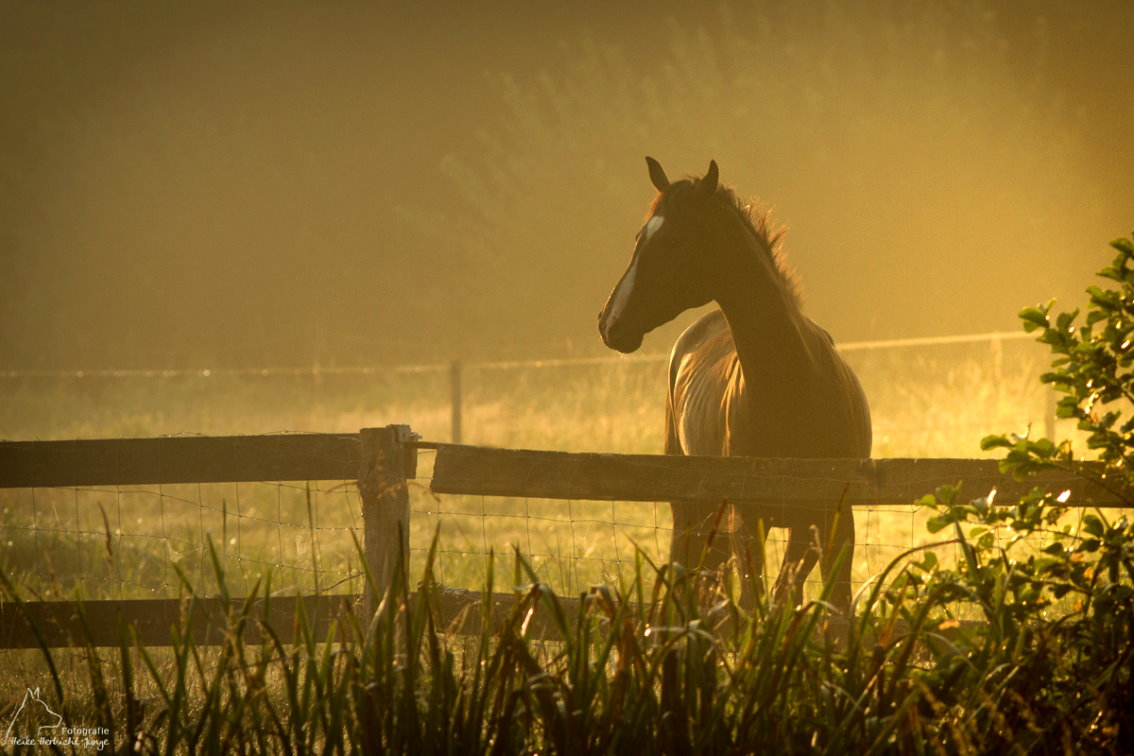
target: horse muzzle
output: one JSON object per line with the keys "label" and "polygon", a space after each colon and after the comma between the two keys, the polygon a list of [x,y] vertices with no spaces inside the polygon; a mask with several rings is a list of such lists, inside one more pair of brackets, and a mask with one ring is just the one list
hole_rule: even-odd
{"label": "horse muzzle", "polygon": [[637,350],[642,344],[644,335],[641,331],[631,328],[627,328],[624,320],[620,318],[610,318],[607,309],[600,314],[599,331],[604,344],[609,348],[622,353],[631,353]]}

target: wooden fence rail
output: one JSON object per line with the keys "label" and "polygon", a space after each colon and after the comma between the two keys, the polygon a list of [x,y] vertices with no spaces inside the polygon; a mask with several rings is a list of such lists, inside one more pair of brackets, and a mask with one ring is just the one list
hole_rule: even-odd
{"label": "wooden fence rail", "polygon": [[353,479],[358,476],[361,464],[361,448],[358,434],[288,434],[282,435],[212,437],[183,437],[13,442],[0,442],[0,488],[159,484]]}
{"label": "wooden fence rail", "polygon": [[[303,434],[215,437],[179,437],[61,441],[0,442],[0,488],[16,488],[275,481],[358,480],[364,528],[363,543],[371,577],[363,596],[322,595],[272,598],[264,611],[253,611],[250,617],[266,623],[284,643],[292,639],[295,615],[301,604],[314,630],[320,634],[361,606],[363,611],[373,611],[378,595],[393,581],[399,556],[405,559],[409,516],[406,480],[415,474],[416,451],[406,446],[411,436],[408,426],[393,425],[352,434]],[[170,628],[186,620],[197,643],[220,642],[228,608],[220,599],[174,599],[85,601],[81,607],[70,601],[0,602],[0,647],[64,646],[88,642],[98,646],[119,645],[128,626],[149,646],[171,643]],[[251,621],[244,632],[251,642],[259,638],[260,625]],[[231,599],[235,606],[245,599]]]}
{"label": "wooden fence rail", "polygon": [[1000,472],[997,460],[947,459],[799,459],[602,454],[496,449],[448,444],[416,443],[416,447],[438,450],[430,488],[437,493],[580,500],[649,501],[720,501],[770,503],[801,501],[845,501],[857,506],[908,504],[941,486],[962,484],[960,494],[964,501],[987,495],[994,487],[1002,501],[1025,495],[1037,485],[1068,494],[1068,505],[1087,504],[1103,507],[1126,507],[1123,492],[1106,487],[1101,481],[1103,468],[1097,463],[1081,463],[1076,471],[1052,470],[1021,481]]}
{"label": "wooden fence rail", "polygon": [[[374,581],[363,597],[326,595],[272,598],[261,614],[252,613],[285,642],[291,640],[295,615],[300,606],[319,634],[361,606],[365,617],[375,609],[377,597],[390,584],[408,552],[409,504],[407,481],[415,476],[417,450],[436,451],[431,487],[437,493],[580,500],[641,501],[717,500],[766,505],[806,501],[847,502],[854,506],[908,504],[941,485],[963,483],[962,500],[987,495],[995,486],[999,501],[1012,500],[1038,484],[1067,494],[1068,505],[1127,507],[1131,492],[1112,490],[1100,481],[1101,467],[1087,463],[1074,472],[1055,471],[1020,482],[1000,473],[997,461],[946,459],[774,459],[591,454],[496,449],[415,441],[407,425],[347,433],[0,443],[0,488],[258,481],[357,480],[362,500],[364,557]],[[227,608],[221,599],[115,601],[0,602],[0,648],[75,644],[118,645],[130,627],[145,644],[158,645],[170,642],[170,629],[187,620],[197,643],[214,643],[221,639]],[[461,592],[441,597],[437,606],[445,622],[470,604],[480,605],[480,593]],[[250,622],[245,632],[251,643],[259,638],[260,626]],[[510,593],[492,597],[498,610],[511,604]]]}

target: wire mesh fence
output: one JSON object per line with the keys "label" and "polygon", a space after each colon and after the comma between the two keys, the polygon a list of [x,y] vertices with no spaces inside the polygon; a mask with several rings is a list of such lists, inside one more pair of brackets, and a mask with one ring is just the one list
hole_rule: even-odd
{"label": "wire mesh fence", "polygon": [[[665,564],[668,558],[673,525],[668,502],[603,502],[475,496],[447,496],[417,503],[413,512],[411,574],[420,576],[434,531],[440,533],[435,561],[435,578],[444,585],[472,590],[485,590],[490,558],[495,576],[494,590],[509,590],[515,585],[531,582],[527,574],[514,575],[516,554],[530,564],[539,578],[561,595],[577,595],[596,585],[630,585],[639,569],[649,583],[653,578],[653,567]],[[852,578],[856,587],[882,571],[892,560],[928,539],[924,526],[928,514],[912,505],[855,507],[856,539]],[[778,574],[787,540],[786,530],[775,528],[767,532],[765,580],[770,587]],[[816,569],[806,583],[810,595],[818,595],[822,578]]]}
{"label": "wire mesh fence", "polygon": [[232,595],[246,595],[255,583],[270,574],[272,591],[287,595],[361,592],[362,576],[354,534],[359,532],[360,507],[354,482],[310,482],[306,483],[225,483],[11,489],[0,492],[0,566],[38,598],[134,599],[175,597],[191,589],[205,596],[218,594],[222,586]]}
{"label": "wire mesh fence", "polygon": [[[270,575],[271,590],[277,595],[362,594],[364,579],[357,543],[362,531],[359,498],[354,482],[284,482],[16,489],[0,492],[0,567],[36,599],[103,599],[174,598],[190,589],[202,596],[219,595],[221,578],[229,595],[244,596]],[[562,596],[585,592],[591,585],[628,583],[638,568],[665,563],[673,530],[670,504],[662,502],[562,500],[430,493],[426,452],[424,474],[411,485],[410,574],[414,582],[420,579],[436,533],[435,577],[441,584],[471,590],[485,590],[491,559],[496,590],[510,590],[514,582],[514,560],[517,553]],[[913,506],[857,506],[854,578],[859,584],[882,569],[893,557],[925,540],[924,515]],[[766,539],[769,577],[773,579],[781,561],[786,533],[773,528]]]}

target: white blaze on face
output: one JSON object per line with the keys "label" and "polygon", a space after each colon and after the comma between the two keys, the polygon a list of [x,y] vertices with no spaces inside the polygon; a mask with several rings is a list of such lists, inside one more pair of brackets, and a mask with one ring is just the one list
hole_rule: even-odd
{"label": "white blaze on face", "polygon": [[607,329],[621,318],[634,287],[637,261],[636,256],[620,281],[610,300],[610,305],[604,325]]}
{"label": "white blaze on face", "polygon": [[655,215],[650,217],[639,233],[639,249],[611,298],[611,302],[608,323],[616,322],[622,315],[633,292],[636,276],[636,269],[640,256],[641,246],[645,244],[654,236],[664,223],[664,216]]}

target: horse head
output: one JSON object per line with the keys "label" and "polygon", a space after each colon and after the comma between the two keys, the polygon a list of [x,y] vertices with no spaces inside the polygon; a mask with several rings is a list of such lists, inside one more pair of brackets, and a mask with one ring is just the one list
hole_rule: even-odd
{"label": "horse head", "polygon": [[608,347],[628,354],[639,348],[646,333],[678,316],[681,312],[705,304],[713,298],[709,268],[703,261],[708,210],[718,187],[718,167],[712,160],[704,177],[670,182],[660,164],[647,156],[649,177],[659,193],[649,209],[644,224],[638,233],[628,267],[612,291],[599,315],[599,328],[603,341]]}

